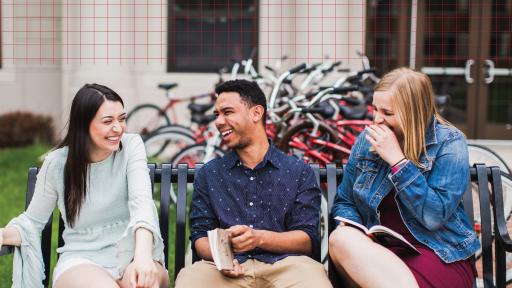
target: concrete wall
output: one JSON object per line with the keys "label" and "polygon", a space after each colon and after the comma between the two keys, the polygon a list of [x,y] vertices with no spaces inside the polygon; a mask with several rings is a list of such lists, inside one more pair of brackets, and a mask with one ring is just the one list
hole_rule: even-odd
{"label": "concrete wall", "polygon": [[[178,82],[180,86],[173,90],[178,98],[210,91],[217,79],[214,73],[166,73],[166,53],[167,8],[164,1],[148,1],[149,5],[137,5],[138,1],[130,1],[136,5],[126,5],[129,1],[113,0],[97,0],[42,0],[26,5],[26,1],[2,0],[1,5],[2,67],[0,71],[0,113],[17,110],[26,110],[49,115],[55,119],[57,133],[63,130],[72,97],[83,84],[93,82],[103,83],[118,91],[125,101],[127,110],[140,103],[149,102],[160,104],[165,103],[163,91],[157,89],[157,84],[163,82]],[[358,70],[362,64],[355,51],[364,51],[365,0],[260,0],[259,65],[273,65],[281,55],[287,55],[290,59],[283,63],[283,69],[304,62],[310,63],[321,62],[327,54],[331,59],[343,61],[343,66]],[[512,168],[511,145],[506,141],[484,141],[477,142],[497,150]],[[180,109],[183,120],[187,118],[186,109]]]}
{"label": "concrete wall", "polygon": [[[59,130],[64,126],[72,97],[84,83],[93,82],[104,83],[119,92],[124,99],[128,110],[136,104],[146,102],[165,103],[164,93],[155,86],[161,82],[179,82],[179,87],[173,90],[180,98],[212,90],[217,75],[208,73],[166,73],[166,26],[167,8],[162,1],[149,1],[149,5],[125,5],[126,1],[108,1],[94,0],[39,1],[41,5],[20,3],[13,0],[3,0],[2,5],[2,43],[3,67],[0,71],[0,92],[2,103],[0,113],[15,110],[28,110],[53,116]],[[354,51],[363,51],[364,11],[364,1],[337,0],[328,5],[319,0],[260,0],[260,19],[259,48],[260,68],[267,64],[274,65],[275,59],[283,55],[288,55],[290,59],[284,63],[285,68],[304,62],[312,63],[321,61],[327,55],[332,59],[343,61],[345,67],[360,68],[361,62]]]}

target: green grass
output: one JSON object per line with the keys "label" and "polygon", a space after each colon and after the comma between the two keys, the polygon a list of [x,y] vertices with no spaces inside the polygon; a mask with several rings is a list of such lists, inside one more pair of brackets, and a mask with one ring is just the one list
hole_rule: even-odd
{"label": "green grass", "polygon": [[[24,209],[26,185],[27,182],[28,168],[34,166],[40,166],[39,157],[45,153],[49,147],[41,144],[37,144],[22,148],[0,149],[0,208],[0,227],[4,227],[11,219],[21,213]],[[12,276],[12,255],[8,256],[0,257],[0,282],[10,287]]]}
{"label": "green grass", "polygon": [[[28,168],[42,165],[38,158],[45,153],[50,147],[38,144],[22,148],[10,149],[0,149],[0,208],[0,227],[4,227],[12,218],[17,216],[24,210],[25,196],[28,172]],[[170,213],[169,226],[169,266],[168,268],[171,279],[173,283],[174,267],[175,220],[176,218],[175,205],[171,205],[169,212]],[[0,287],[10,286],[12,275],[12,255],[0,257],[0,280],[2,284]],[[58,213],[54,213],[52,240],[51,275],[57,259],[56,251],[57,245]],[[156,187],[155,199],[160,199],[159,186]],[[156,206],[159,208],[159,204],[157,200]],[[188,226],[187,228],[187,237],[188,235]]]}

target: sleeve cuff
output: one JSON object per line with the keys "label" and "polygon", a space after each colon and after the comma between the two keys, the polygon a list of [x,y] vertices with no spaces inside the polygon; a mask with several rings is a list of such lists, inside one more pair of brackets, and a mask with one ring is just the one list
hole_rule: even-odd
{"label": "sleeve cuff", "polygon": [[400,166],[398,171],[395,173],[389,172],[388,177],[391,181],[395,187],[397,191],[397,193],[401,191],[412,183],[421,173],[415,165],[411,161],[407,161],[407,162]]}

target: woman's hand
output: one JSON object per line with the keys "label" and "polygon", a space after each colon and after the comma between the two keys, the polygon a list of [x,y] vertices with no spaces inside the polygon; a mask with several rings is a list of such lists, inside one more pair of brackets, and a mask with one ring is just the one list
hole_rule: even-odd
{"label": "woman's hand", "polygon": [[400,146],[397,138],[393,131],[389,127],[385,125],[370,125],[366,127],[367,132],[366,138],[372,145],[372,146],[382,159],[386,161],[389,165],[393,165],[405,157]]}
{"label": "woman's hand", "polygon": [[138,258],[134,258],[133,265],[133,273],[131,274],[130,283],[133,288],[152,288],[159,287],[158,274],[158,270],[156,264],[151,257],[140,257]]}
{"label": "woman's hand", "polygon": [[133,264],[133,272],[130,277],[130,283],[133,288],[152,288],[159,287],[158,280],[158,268],[152,258],[152,250],[153,236],[152,232],[142,227],[136,230],[135,235],[136,240],[135,245],[135,250]]}

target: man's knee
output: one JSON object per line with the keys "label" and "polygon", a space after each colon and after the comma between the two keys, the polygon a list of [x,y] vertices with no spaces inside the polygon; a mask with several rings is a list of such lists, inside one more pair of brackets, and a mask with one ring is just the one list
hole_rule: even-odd
{"label": "man's knee", "polygon": [[327,274],[322,264],[306,256],[290,256],[280,261],[285,261],[283,268],[279,272],[280,275],[275,275],[279,278],[278,283],[287,283],[287,285],[295,287],[332,287],[328,279]]}
{"label": "man's knee", "polygon": [[200,283],[198,283],[202,281],[201,273],[197,270],[202,270],[195,267],[194,266],[195,264],[188,266],[181,269],[178,274],[175,283],[175,287],[200,287]]}
{"label": "man's knee", "polygon": [[177,277],[175,284],[175,288],[184,287],[204,287],[206,283],[214,283],[222,278],[222,274],[218,271],[214,265],[204,261],[199,261],[195,263],[180,270]]}

